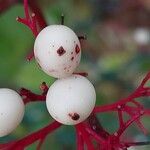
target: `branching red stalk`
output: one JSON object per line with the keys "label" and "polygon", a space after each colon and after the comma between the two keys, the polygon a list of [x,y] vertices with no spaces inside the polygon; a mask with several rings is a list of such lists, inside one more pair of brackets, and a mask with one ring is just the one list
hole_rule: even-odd
{"label": "branching red stalk", "polygon": [[[31,144],[37,141],[42,142],[40,141],[44,140],[47,135],[55,130],[61,126],[61,124],[55,121],[52,123],[40,130],[27,136],[22,139],[6,144],[0,144],[0,150],[22,150],[24,149]],[[40,144],[42,144],[41,142]]]}
{"label": "branching red stalk", "polygon": [[[114,140],[116,144],[118,140],[119,141],[120,137],[124,132],[131,124],[135,122],[137,124],[141,131],[143,131],[146,135],[147,131],[143,125],[140,121],[141,116],[145,115],[146,114],[150,114],[150,111],[146,109],[143,108],[145,107],[134,99],[145,96],[150,96],[150,89],[149,87],[145,87],[145,85],[150,78],[150,71],[143,80],[139,87],[128,97],[124,99],[119,100],[119,101],[109,105],[95,107],[94,111],[92,112],[96,113],[101,112],[114,111],[118,113],[119,127],[118,131],[114,133],[113,142]],[[130,117],[130,118],[128,121],[124,122],[123,115],[123,113],[127,113]],[[128,106],[128,103],[131,102],[137,107],[134,107]]]}
{"label": "branching red stalk", "polygon": [[[127,150],[128,147],[133,146],[137,146],[150,144],[149,140],[148,142],[129,142],[121,141],[121,137],[126,130],[131,124],[136,123],[142,132],[146,134],[147,132],[144,126],[140,120],[142,116],[146,115],[150,116],[150,109],[146,109],[141,103],[136,100],[136,98],[145,97],[150,96],[150,87],[146,86],[146,84],[150,78],[150,71],[143,80],[138,88],[130,95],[126,98],[121,99],[114,103],[108,105],[100,106],[96,106],[93,111],[90,117],[86,121],[79,124],[75,125],[77,138],[77,150],[84,150],[86,144],[88,150],[117,150],[121,149],[123,150]],[[37,148],[37,150],[41,150],[40,149],[48,134],[49,134],[62,125],[56,121],[54,122],[36,132],[33,133],[19,140],[18,140],[4,144],[0,144],[0,150],[22,150],[34,142],[39,141]],[[30,8],[35,13],[30,14],[28,8],[28,1],[24,0],[24,4],[25,18],[18,17],[17,20],[30,28],[35,37],[37,36],[40,29],[44,28],[46,25],[44,18],[37,4],[34,0],[29,2]],[[115,133],[111,134],[104,130],[96,116],[97,113],[107,112],[109,111],[118,113],[119,127]],[[36,94],[27,89],[23,88],[20,90],[20,94],[23,98],[25,104],[32,102],[41,101],[45,102],[47,92],[49,88],[44,81],[40,86],[41,94]],[[124,119],[124,114],[128,114],[130,118],[126,122]],[[87,73],[82,72],[73,74],[78,74],[83,76],[87,76]],[[31,60],[34,55],[34,53],[32,52],[29,58]],[[82,36],[79,36],[79,40],[86,39]],[[61,24],[64,24],[64,17],[62,17]],[[130,106],[129,103],[131,103],[135,106]],[[93,141],[96,141],[95,145]],[[39,26],[39,30],[38,29]]]}
{"label": "branching red stalk", "polygon": [[39,30],[41,30],[47,26],[47,24],[46,20],[45,20],[43,15],[37,3],[37,0],[30,0],[29,2],[29,6],[31,9],[36,15],[37,22],[39,27]]}
{"label": "branching red stalk", "polygon": [[77,127],[76,129],[76,140],[77,146],[77,150],[84,150],[84,143],[83,138],[80,131],[78,131]]}
{"label": "branching red stalk", "polygon": [[100,122],[96,116],[96,115],[92,113],[89,117],[87,122],[89,125],[89,126],[91,129],[92,130],[101,136],[102,138],[107,139],[109,139],[107,138],[111,135],[105,130],[104,129],[100,123]]}
{"label": "branching red stalk", "polygon": [[30,102],[44,101],[46,100],[46,96],[44,95],[39,95],[31,92],[31,91],[24,88],[23,87],[20,91],[20,95],[21,95],[25,104],[29,103]]}
{"label": "branching red stalk", "polygon": [[78,132],[80,132],[83,138],[83,139],[85,142],[87,146],[87,149],[90,150],[94,150],[95,149],[93,144],[91,140],[88,132],[87,133],[82,123],[77,125],[76,124],[76,128]]}
{"label": "branching red stalk", "polygon": [[[46,27],[47,25],[46,21],[41,11],[41,10],[38,5],[36,0],[30,0],[29,2],[29,6],[33,13],[34,12],[36,15],[36,19],[37,25],[39,29],[39,31]],[[34,56],[34,51],[33,50],[27,55],[27,59],[28,61],[32,60],[32,59]]]}
{"label": "branching red stalk", "polygon": [[[30,29],[35,37],[37,36],[39,32],[38,33],[37,25],[37,21],[35,13],[32,13],[31,16],[30,16],[28,8],[28,1],[26,0],[24,0],[24,6],[25,18],[23,18],[17,17],[16,20],[21,23],[25,25],[30,28]],[[34,54],[32,51],[31,54],[30,53],[27,59],[30,61],[34,56]]]}
{"label": "branching red stalk", "polygon": [[33,12],[31,16],[29,15],[28,8],[25,0],[25,18],[23,18],[17,17],[16,19],[17,21],[22,23],[30,28],[35,37],[38,35],[37,25],[36,18],[35,14]]}
{"label": "branching red stalk", "polygon": [[109,105],[100,106],[94,107],[96,108],[92,111],[95,113],[105,112],[108,111],[115,111],[119,108],[117,107],[122,107],[124,105],[129,102],[133,102],[135,98],[138,98],[146,96],[150,96],[150,88],[148,87],[144,87],[145,83],[150,79],[150,71],[143,80],[139,87],[130,95],[126,98],[121,99],[114,103]]}
{"label": "branching red stalk", "polygon": [[139,118],[140,118],[140,116],[142,115],[138,114],[134,116],[133,117],[123,124],[124,125],[120,127],[116,133],[115,131],[115,136],[119,138],[128,127]]}
{"label": "branching red stalk", "polygon": [[88,125],[83,124],[83,126],[90,135],[93,136],[94,139],[98,141],[98,143],[100,143],[102,145],[106,143],[106,139],[104,139],[95,132],[90,128],[89,129]]}
{"label": "branching red stalk", "polygon": [[[25,25],[30,28],[30,29],[35,37],[37,36],[40,30],[41,30],[45,27],[46,27],[47,24],[44,18],[42,13],[37,4],[34,0],[30,1],[28,5],[28,0],[24,0],[24,6],[25,18],[16,17],[18,18],[16,20],[21,23]],[[31,61],[34,56],[34,52],[32,51],[29,55],[28,53],[27,60]],[[31,9],[34,13],[33,12],[30,16],[29,9],[29,5]],[[39,30],[38,29],[39,26]]]}
{"label": "branching red stalk", "polygon": [[122,110],[119,109],[118,112],[119,125],[120,129],[122,127],[124,123]]}
{"label": "branching red stalk", "polygon": [[19,92],[22,97],[25,104],[29,103],[30,102],[41,101],[45,101],[46,99],[46,95],[49,88],[48,87],[46,83],[44,81],[40,86],[40,88],[42,92],[42,94],[40,95],[34,93],[27,89],[23,88],[20,89],[20,92]]}
{"label": "branching red stalk", "polygon": [[[37,28],[37,24],[38,26],[39,24],[40,30],[47,26],[47,24],[43,16],[43,15],[40,10],[37,4],[34,0],[29,2],[29,3],[28,5],[28,0],[24,0],[24,6],[25,18],[22,18],[18,17],[17,20],[18,21],[29,27],[35,37],[37,36],[39,32]],[[34,13],[33,12],[30,16],[29,9],[29,5],[31,9]]]}

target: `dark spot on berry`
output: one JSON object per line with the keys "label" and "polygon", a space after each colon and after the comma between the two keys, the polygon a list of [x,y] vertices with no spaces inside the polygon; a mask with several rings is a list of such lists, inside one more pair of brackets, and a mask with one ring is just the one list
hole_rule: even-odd
{"label": "dark spot on berry", "polygon": [[74,59],[74,57],[71,57],[71,61],[75,60]]}
{"label": "dark spot on berry", "polygon": [[68,68],[66,67],[63,69],[66,70]]}
{"label": "dark spot on berry", "polygon": [[61,56],[65,53],[66,53],[66,52],[62,46],[57,50],[58,55]]}
{"label": "dark spot on berry", "polygon": [[71,119],[76,121],[80,118],[79,114],[75,113],[69,113],[70,114],[68,114],[70,118],[71,116]]}
{"label": "dark spot on berry", "polygon": [[73,54],[73,52],[70,53]]}
{"label": "dark spot on berry", "polygon": [[80,51],[80,49],[78,45],[76,43],[75,51],[77,55]]}

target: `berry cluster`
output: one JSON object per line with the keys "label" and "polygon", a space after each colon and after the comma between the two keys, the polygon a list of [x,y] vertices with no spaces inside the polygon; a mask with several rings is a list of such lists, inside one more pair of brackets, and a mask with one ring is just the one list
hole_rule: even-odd
{"label": "berry cluster", "polygon": [[[43,25],[41,25],[41,20],[34,13],[30,15],[28,9],[28,1],[24,0],[25,18],[17,18],[17,20],[30,28],[36,38],[34,45],[34,50],[29,57],[29,61],[33,56],[41,69],[47,74],[58,79],[49,87],[44,81],[40,87],[42,93],[39,95],[33,93],[29,90],[22,88],[20,91],[20,95],[14,91],[9,89],[0,89],[0,137],[7,135],[15,129],[22,120],[24,113],[24,104],[35,101],[46,101],[46,104],[48,111],[55,121],[47,126],[21,139],[3,144],[0,144],[0,150],[22,150],[36,141],[40,141],[36,149],[39,150],[48,134],[58,128],[63,124],[68,125],[75,125],[77,137],[77,150],[84,150],[86,145],[87,150],[127,150],[128,147],[136,145],[148,144],[150,142],[136,142],[132,141],[130,142],[122,141],[121,137],[124,132],[132,123],[136,123],[141,130],[146,134],[146,131],[140,119],[144,115],[150,115],[150,109],[145,108],[144,105],[137,101],[137,98],[146,96],[150,96],[150,87],[146,86],[147,81],[150,79],[150,71],[146,76],[138,88],[128,97],[120,100],[112,104],[101,106],[95,106],[96,96],[95,89],[89,80],[85,77],[87,73],[75,73],[75,68],[79,65],[81,56],[81,47],[80,40],[85,37],[79,37],[69,28],[64,25],[64,17],[62,16],[61,25],[52,25],[48,26],[43,29]],[[96,116],[97,113],[107,112],[112,111],[118,114],[119,127],[115,133],[111,134],[105,130],[104,130]],[[124,117],[125,113],[130,117],[127,121]]]}
{"label": "berry cluster", "polygon": [[[40,67],[44,72],[53,77],[60,78],[54,82],[54,83],[49,89],[47,94],[46,99],[47,108],[52,117],[59,122],[63,124],[76,124],[81,122],[88,118],[91,113],[95,105],[96,96],[94,87],[86,78],[80,75],[73,75],[73,73],[80,62],[81,54],[81,46],[78,37],[71,29],[66,26],[62,25],[51,25],[44,28],[41,32],[37,34],[36,23],[34,19],[36,15],[32,14],[32,21],[27,21],[23,19],[19,18],[16,20],[32,25],[31,29],[33,29],[34,34],[36,38],[34,46],[34,55],[37,62]],[[20,96],[13,91],[9,89],[0,89],[0,113],[2,117],[0,117],[0,122],[2,122],[0,125],[0,136],[6,135],[13,131],[21,121],[23,117],[24,111],[24,105],[22,100]],[[12,116],[10,120],[10,116]],[[26,16],[29,17],[29,15]]]}
{"label": "berry cluster", "polygon": [[63,124],[75,124],[79,123],[85,120],[89,116],[93,109],[95,105],[96,96],[94,87],[85,77],[78,75],[72,75],[78,65],[80,61],[81,55],[81,47],[80,42],[77,36],[71,29],[66,26],[62,25],[50,25],[41,31],[36,38],[34,46],[34,55],[37,62],[44,72],[51,76],[58,78],[49,89],[47,94],[46,99],[47,108],[52,117],[59,122]]}

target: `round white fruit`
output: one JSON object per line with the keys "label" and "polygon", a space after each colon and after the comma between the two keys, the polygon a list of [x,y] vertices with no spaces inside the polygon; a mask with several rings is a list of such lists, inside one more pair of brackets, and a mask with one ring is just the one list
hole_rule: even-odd
{"label": "round white fruit", "polygon": [[34,48],[34,52],[35,58],[42,70],[49,75],[57,78],[61,78],[66,77],[72,74],[80,62],[81,54],[81,47],[80,42],[77,36],[71,29],[66,26],[62,25],[50,25],[43,29],[38,35],[35,41]]}
{"label": "round white fruit", "polygon": [[23,118],[24,114],[24,104],[22,100],[22,99],[18,93],[10,89],[5,88],[1,88],[0,91],[0,137],[2,137],[9,134],[19,125]]}
{"label": "round white fruit", "polygon": [[88,79],[82,76],[78,75],[73,75],[67,78],[59,79],[53,83],[51,87],[50,87],[46,97],[46,102],[47,108],[50,114],[54,119],[63,124],[70,125],[78,124],[79,123],[83,121],[87,118],[88,118],[92,111],[95,105],[96,97],[96,95],[94,87]]}
{"label": "round white fruit", "polygon": [[148,29],[144,28],[137,28],[134,32],[133,37],[136,43],[140,45],[146,45],[150,43],[150,31]]}

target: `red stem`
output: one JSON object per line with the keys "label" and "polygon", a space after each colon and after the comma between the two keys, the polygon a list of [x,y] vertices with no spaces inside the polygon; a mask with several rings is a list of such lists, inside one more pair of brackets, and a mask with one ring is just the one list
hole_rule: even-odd
{"label": "red stem", "polygon": [[109,135],[110,135],[102,126],[99,119],[97,118],[95,114],[92,113],[89,117],[87,122],[89,125],[89,126],[91,129],[92,130],[99,135],[105,139],[108,139]]}
{"label": "red stem", "polygon": [[9,149],[14,150],[12,149],[17,150],[23,150],[23,149],[36,141],[40,140],[44,138],[53,131],[60,127],[61,125],[61,124],[55,121],[54,122],[50,124],[42,129],[27,136],[22,139],[21,139],[17,141],[11,142],[13,143],[4,144],[0,145],[0,149],[3,150],[5,147],[6,149],[7,150],[11,150]]}
{"label": "red stem", "polygon": [[28,0],[24,0],[24,9],[25,15],[27,20],[30,20],[29,12],[28,7]]}
{"label": "red stem", "polygon": [[87,133],[82,123],[79,124],[77,124],[76,127],[76,129],[79,130],[77,131],[81,133],[84,140],[87,146],[87,149],[90,150],[94,150],[95,149],[91,140],[89,136],[88,131]]}
{"label": "red stem", "polygon": [[20,94],[23,98],[25,104],[29,103],[30,102],[44,101],[46,100],[46,95],[40,95],[33,93],[29,90],[23,88],[20,90]]}
{"label": "red stem", "polygon": [[30,0],[29,3],[29,5],[32,11],[36,14],[36,18],[39,26],[40,28],[40,30],[46,27],[47,25],[47,24],[46,20],[45,20],[40,8],[39,7],[36,0]]}
{"label": "red stem", "polygon": [[[115,134],[111,135],[104,130],[99,122],[97,121],[95,116],[91,117],[93,121],[89,121],[90,119],[85,123],[81,123],[75,126],[77,135],[77,150],[84,150],[84,141],[87,146],[87,150],[94,150],[95,148],[92,140],[94,139],[100,146],[103,150],[122,149],[124,145],[127,147],[134,145],[145,145],[150,143],[150,142],[145,142],[121,143],[119,139],[124,132],[132,123],[136,122],[140,129],[145,133],[146,130],[143,125],[140,121],[140,117],[143,115],[150,115],[150,109],[144,109],[144,106],[138,102],[135,101],[135,99],[144,96],[150,96],[150,88],[145,86],[146,82],[150,79],[150,71],[143,80],[138,88],[130,95],[126,98],[120,99],[119,101],[109,105],[95,107],[92,113],[111,111],[116,111],[118,114],[119,124],[119,128]],[[24,6],[25,18],[18,18],[17,20],[30,28],[35,37],[37,36],[40,30],[47,26],[47,24],[35,0],[30,0],[28,5],[28,0],[24,0]],[[0,150],[8,150],[13,149],[22,150],[29,145],[36,141],[40,141],[37,148],[39,150],[47,135],[62,125],[56,121],[54,122],[36,132],[29,135],[17,141],[11,142],[7,144],[0,144]],[[36,101],[45,101],[47,92],[49,87],[44,82],[40,87],[42,91],[42,95],[35,94],[29,90],[25,89],[21,89],[20,94],[23,98],[25,103]],[[17,0],[8,0],[0,2],[0,13],[6,9],[11,5],[15,3]],[[124,113],[130,114],[130,119],[125,122],[123,118]],[[83,76],[87,76],[87,73],[82,72],[73,74],[78,74]],[[135,105],[135,107],[131,106],[127,106],[129,102]],[[33,59],[34,53],[32,52],[29,59]],[[29,12],[29,7],[33,12],[31,16]],[[84,39],[84,37],[80,35],[79,40]],[[64,22],[64,17],[62,17],[62,25]],[[86,124],[88,121],[89,125]]]}
{"label": "red stem", "polygon": [[135,100],[133,99],[145,96],[150,96],[150,93],[146,93],[148,92],[147,91],[149,92],[150,88],[149,87],[145,88],[144,86],[149,79],[150,79],[150,71],[143,80],[138,88],[130,95],[126,98],[121,99],[114,103],[109,105],[99,106],[95,107],[93,111],[94,113],[110,111],[115,111],[119,105],[120,106],[121,106],[127,103],[128,102],[132,102],[132,100]]}
{"label": "red stem", "polygon": [[86,130],[94,139],[98,141],[98,143],[102,144],[102,145],[106,144],[105,138],[104,140],[100,135],[99,135],[87,126],[88,125],[83,124],[83,126]]}
{"label": "red stem", "polygon": [[117,137],[120,137],[127,128],[135,121],[141,116],[141,114],[137,114],[139,115],[136,115],[129,120],[125,123],[124,124],[123,126],[119,128],[119,130],[115,133],[117,133]]}
{"label": "red stem", "polygon": [[119,123],[119,126],[122,127],[124,123],[122,110],[118,110]]}
{"label": "red stem", "polygon": [[[28,0],[24,0],[24,8],[25,18],[23,19],[19,17],[17,17],[17,21],[20,22],[29,27],[35,37],[37,36],[39,32],[37,26],[38,25],[39,25],[39,29],[42,30],[47,25],[45,20],[40,9],[37,4],[34,0],[31,0],[28,6]],[[27,60],[31,61],[30,60],[34,57],[34,52],[32,51],[27,58]],[[30,8],[35,12],[31,14],[31,15],[30,17],[29,10],[29,5],[30,5]]]}
{"label": "red stem", "polygon": [[45,82],[43,82],[40,86],[40,91],[41,89],[42,93],[41,95],[36,94],[29,90],[24,88],[21,88],[19,94],[20,92],[20,94],[23,98],[25,104],[29,103],[30,102],[41,101],[45,101],[46,99],[46,95],[48,91],[49,88]]}
{"label": "red stem", "polygon": [[77,146],[77,150],[84,150],[84,143],[83,138],[80,131],[78,131],[77,127],[76,129],[76,140]]}

